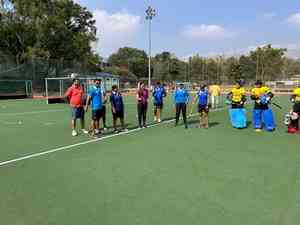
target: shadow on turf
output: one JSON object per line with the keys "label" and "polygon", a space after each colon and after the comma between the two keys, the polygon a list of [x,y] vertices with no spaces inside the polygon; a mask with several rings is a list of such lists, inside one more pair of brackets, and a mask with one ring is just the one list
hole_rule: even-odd
{"label": "shadow on turf", "polygon": [[[209,122],[209,126],[210,128],[215,127],[220,125],[220,123],[218,122]],[[191,120],[187,123],[190,125],[198,124],[197,125],[199,124],[199,120],[193,119],[195,120]]]}
{"label": "shadow on turf", "polygon": [[247,121],[246,125],[247,123],[247,128],[251,127],[252,123],[251,121]]}
{"label": "shadow on turf", "polygon": [[[127,123],[126,122],[125,127],[130,130],[138,129],[140,127],[136,124]],[[105,132],[104,135],[110,135],[114,134],[114,131],[112,126],[108,126],[108,131]],[[173,120],[176,118],[172,117],[167,117],[162,120],[162,123],[168,121]],[[151,126],[159,123],[155,122],[151,121],[152,122],[147,122],[147,126]],[[118,125],[118,129],[121,129],[120,125],[119,127]]]}

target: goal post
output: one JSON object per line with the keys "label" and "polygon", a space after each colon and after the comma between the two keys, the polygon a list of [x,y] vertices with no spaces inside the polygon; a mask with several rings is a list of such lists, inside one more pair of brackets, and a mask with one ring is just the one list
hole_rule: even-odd
{"label": "goal post", "polygon": [[65,103],[66,102],[64,96],[68,88],[71,87],[75,78],[79,80],[86,95],[87,95],[90,89],[93,84],[95,79],[99,79],[101,80],[102,88],[105,92],[110,91],[113,85],[117,85],[119,88],[119,78],[114,76],[112,77],[90,76],[88,77],[63,77],[49,78],[45,78],[45,95],[47,104],[61,103]]}

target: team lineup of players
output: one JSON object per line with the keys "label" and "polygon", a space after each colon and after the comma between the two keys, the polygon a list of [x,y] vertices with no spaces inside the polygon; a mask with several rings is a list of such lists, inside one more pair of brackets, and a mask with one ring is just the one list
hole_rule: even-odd
{"label": "team lineup of players", "polygon": [[[65,95],[68,99],[72,110],[72,120],[71,124],[72,130],[72,136],[77,136],[76,123],[78,118],[81,122],[81,131],[86,134],[90,133],[97,138],[100,134],[100,119],[103,123],[103,130],[107,130],[106,123],[106,102],[110,102],[113,121],[113,128],[115,133],[128,131],[125,124],[125,110],[123,96],[116,85],[112,86],[112,90],[109,97],[101,86],[101,80],[95,79],[92,87],[88,93],[87,99],[85,99],[85,93],[80,83],[79,79],[74,79],[73,84],[67,91]],[[188,128],[187,115],[187,106],[190,101],[193,105],[197,104],[199,116],[199,128],[209,128],[209,109],[218,107],[221,90],[218,85],[213,85],[209,88],[205,85],[201,85],[193,99],[183,84],[179,84],[175,89],[173,93],[173,101],[176,109],[175,118],[175,126],[178,125],[181,113],[185,128]],[[276,127],[273,113],[271,105],[274,95],[270,89],[259,80],[255,84],[251,91],[250,97],[254,104],[254,108],[252,112],[252,121],[254,129],[258,132],[263,130],[270,131],[274,131]],[[229,110],[231,123],[234,128],[242,129],[247,127],[247,122],[245,104],[247,100],[246,92],[243,81],[240,79],[227,95],[226,103],[231,106]],[[149,91],[143,82],[139,82],[136,94],[138,124],[139,128],[146,128],[147,124],[146,120],[149,100]],[[291,99],[293,106],[292,110],[286,116],[286,123],[289,133],[295,133],[299,131],[300,99],[300,87],[297,87],[292,94]],[[162,112],[164,104],[164,98],[168,95],[165,87],[158,81],[152,91],[152,96],[154,107],[154,121],[160,123],[162,120]],[[89,131],[85,129],[84,116],[85,112],[88,111],[90,105],[92,109],[92,119]],[[118,119],[122,128],[118,131]]]}

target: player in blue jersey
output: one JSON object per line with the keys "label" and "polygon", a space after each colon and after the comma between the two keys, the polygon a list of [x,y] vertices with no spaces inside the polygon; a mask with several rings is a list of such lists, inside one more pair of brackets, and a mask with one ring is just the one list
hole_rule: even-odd
{"label": "player in blue jersey", "polygon": [[207,88],[206,85],[201,85],[201,86],[198,92],[197,92],[195,101],[198,101],[198,110],[200,119],[199,122],[199,127],[202,128],[206,128],[206,130],[209,126],[208,114],[209,112],[209,93]]}
{"label": "player in blue jersey", "polygon": [[122,131],[124,132],[128,131],[125,126],[124,117],[124,105],[123,98],[121,92],[119,92],[118,87],[115,85],[112,86],[112,91],[110,97],[111,109],[112,107],[113,122],[114,132],[116,133],[120,132],[117,129],[117,121],[119,118],[122,127]]}
{"label": "player in blue jersey", "polygon": [[164,99],[166,96],[166,91],[164,87],[162,86],[160,82],[157,82],[156,86],[154,87],[152,97],[153,95],[154,109],[154,121],[160,123],[161,121],[161,116],[163,107],[163,103]]}
{"label": "player in blue jersey", "polygon": [[103,93],[101,87],[101,80],[97,79],[94,82],[94,84],[89,91],[85,109],[87,112],[89,104],[91,103],[92,111],[92,123],[93,135],[97,135],[96,136],[100,134],[99,125],[100,127],[99,122],[101,118],[102,112],[103,103],[102,98]]}
{"label": "player in blue jersey", "polygon": [[180,114],[182,113],[183,119],[185,126],[186,130],[188,128],[187,119],[187,113],[186,115],[187,105],[188,104],[190,97],[188,91],[185,89],[184,84],[181,83],[176,89],[174,92],[173,98],[176,108],[176,121],[175,126],[177,126],[179,121]]}
{"label": "player in blue jersey", "polygon": [[105,131],[107,130],[106,119],[106,109],[107,99],[106,90],[105,92],[104,88],[102,88],[102,102],[101,117],[103,126],[103,130]]}

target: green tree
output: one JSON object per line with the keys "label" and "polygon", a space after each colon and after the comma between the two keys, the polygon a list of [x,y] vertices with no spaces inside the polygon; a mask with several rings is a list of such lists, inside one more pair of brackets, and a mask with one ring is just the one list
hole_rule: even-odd
{"label": "green tree", "polygon": [[250,51],[250,56],[252,61],[256,62],[256,79],[267,80],[274,80],[278,79],[282,76],[284,64],[284,59],[285,53],[288,49],[280,48],[273,48],[272,45],[267,45],[263,47],[259,47],[254,51]]}
{"label": "green tree", "polygon": [[50,59],[83,61],[86,64],[91,61],[89,57],[94,58],[94,54],[91,49],[90,45],[92,41],[96,41],[96,32],[95,21],[91,12],[70,0],[12,0],[6,1],[5,5],[9,4],[11,6],[2,14],[0,22],[0,51],[15,56],[17,63],[21,63],[29,57],[49,57]]}
{"label": "green tree", "polygon": [[239,60],[239,63],[241,71],[241,78],[242,78],[247,82],[253,80],[255,80],[256,72],[256,63],[252,58],[248,56],[242,55]]}
{"label": "green tree", "polygon": [[294,76],[295,75],[299,75],[300,73],[300,59],[297,59],[285,58],[284,62],[283,71],[283,75],[282,79],[288,79]]}
{"label": "green tree", "polygon": [[147,77],[148,72],[147,55],[145,51],[134,48],[124,47],[125,48],[120,48],[117,52],[111,55],[108,60],[108,63],[113,66],[121,67],[125,67],[129,70],[128,74],[133,73],[136,77],[141,78]]}
{"label": "green tree", "polygon": [[[163,52],[161,53],[156,55],[153,60],[154,70],[154,71],[153,75],[156,80],[168,81],[172,79],[171,70],[173,62],[173,60],[172,56],[170,52]],[[174,71],[173,72],[174,74]]]}

